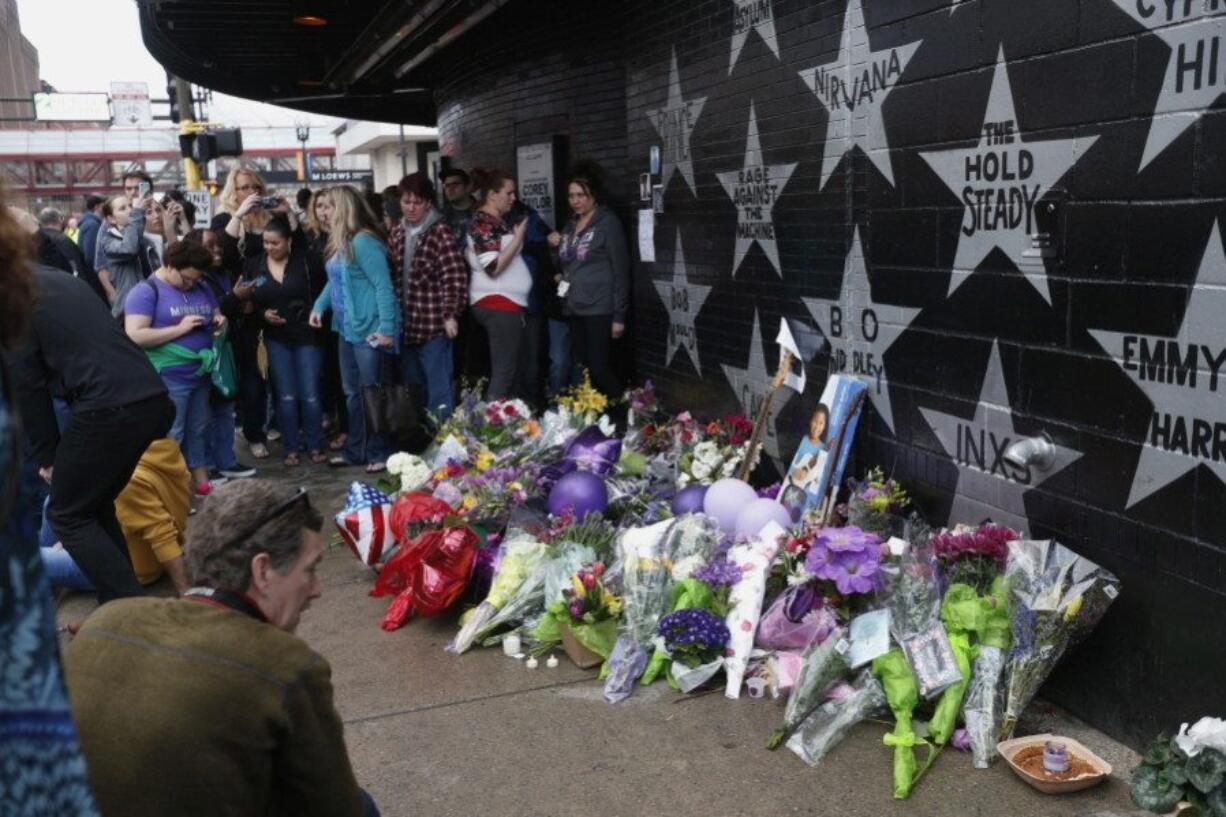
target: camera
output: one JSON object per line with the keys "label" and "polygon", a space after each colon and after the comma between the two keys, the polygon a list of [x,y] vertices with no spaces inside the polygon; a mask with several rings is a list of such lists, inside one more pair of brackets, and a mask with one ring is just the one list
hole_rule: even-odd
{"label": "camera", "polygon": [[259,199],[259,207],[266,209],[273,209],[281,205],[281,198],[274,196],[266,196]]}

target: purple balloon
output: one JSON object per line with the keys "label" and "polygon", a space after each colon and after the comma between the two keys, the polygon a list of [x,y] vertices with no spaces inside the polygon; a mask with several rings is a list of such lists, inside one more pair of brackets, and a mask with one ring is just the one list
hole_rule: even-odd
{"label": "purple balloon", "polygon": [[772,521],[778,523],[781,527],[786,528],[791,524],[791,516],[787,509],[775,500],[763,498],[755,498],[744,506],[736,517],[735,532],[738,537],[751,537],[757,535],[765,525]]}
{"label": "purple balloon", "polygon": [[599,476],[587,471],[578,470],[568,474],[559,479],[550,492],[547,503],[550,513],[556,516],[562,516],[568,509],[573,511],[576,521],[582,521],[589,512],[604,513],[608,504],[608,492],[603,480]]}
{"label": "purple balloon", "polygon": [[622,444],[621,439],[608,437],[596,426],[590,426],[578,434],[565,448],[564,459],[572,461],[580,468],[602,476],[609,475],[617,465],[620,459]]}
{"label": "purple balloon", "polygon": [[704,499],[708,489],[706,485],[690,485],[677,493],[671,504],[672,513],[677,516],[689,513],[702,512]]}
{"label": "purple balloon", "polygon": [[726,478],[717,481],[709,487],[704,497],[703,506],[704,512],[716,520],[725,534],[735,533],[737,516],[746,505],[757,498],[755,490],[741,479]]}

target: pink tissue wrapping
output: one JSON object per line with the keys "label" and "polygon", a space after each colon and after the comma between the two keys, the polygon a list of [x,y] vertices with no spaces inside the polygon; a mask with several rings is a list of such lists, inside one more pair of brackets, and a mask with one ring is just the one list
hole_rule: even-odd
{"label": "pink tissue wrapping", "polygon": [[788,692],[793,688],[803,665],[802,653],[787,651],[777,651],[774,656],[774,662],[776,690],[779,694]]}
{"label": "pink tissue wrapping", "polygon": [[777,523],[771,522],[754,538],[743,544],[733,545],[727,559],[741,568],[742,578],[732,587],[729,598],[730,611],[725,619],[731,635],[725,652],[726,698],[738,699],[752,648],[765,594],[766,578],[771,564],[779,548],[779,537],[785,532]]}

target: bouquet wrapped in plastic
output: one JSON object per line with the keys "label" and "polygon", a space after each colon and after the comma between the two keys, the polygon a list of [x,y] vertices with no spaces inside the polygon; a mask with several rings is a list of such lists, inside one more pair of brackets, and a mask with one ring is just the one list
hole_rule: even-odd
{"label": "bouquet wrapped in plastic", "polygon": [[756,644],[763,648],[773,650],[804,650],[813,644],[823,642],[838,624],[837,617],[831,608],[823,604],[816,587],[812,584],[790,586],[777,598],[762,616],[757,629]]}
{"label": "bouquet wrapped in plastic", "polygon": [[645,669],[648,660],[647,649],[656,633],[660,618],[668,612],[671,561],[672,555],[670,548],[673,530],[678,523],[672,520],[641,528],[627,529],[619,537],[618,548],[622,560],[623,580],[624,615],[619,630],[617,649],[610,658],[604,691],[606,700],[611,703],[623,700],[630,695],[634,685]]}
{"label": "bouquet wrapped in plastic", "polygon": [[[583,647],[606,660],[612,651],[617,631],[617,617],[621,614],[622,602],[602,581],[605,571],[604,563],[597,561],[580,568],[570,577],[569,583],[555,599],[550,593],[548,576],[546,580],[546,611],[531,632],[535,652],[541,652],[565,638],[566,631]],[[551,572],[557,560],[551,560]],[[580,550],[587,546],[575,546]]]}
{"label": "bouquet wrapped in plastic", "polygon": [[773,560],[779,548],[784,531],[777,523],[771,522],[755,537],[744,543],[734,545],[729,551],[728,561],[741,568],[741,577],[730,590],[727,622],[731,637],[725,662],[726,686],[725,696],[731,699],[738,699],[752,648],[765,594],[767,577]]}
{"label": "bouquet wrapped in plastic", "polygon": [[810,766],[816,766],[847,734],[854,725],[885,710],[887,705],[885,693],[880,683],[869,670],[864,670],[854,680],[843,697],[826,702],[808,716],[796,731],[787,741],[787,747]]}
{"label": "bouquet wrapped in plastic", "polygon": [[881,468],[874,468],[867,473],[863,482],[851,482],[847,509],[847,524],[878,535],[883,539],[904,535],[905,520],[903,515],[910,504],[910,499],[902,485],[892,478],[887,478]]}
{"label": "bouquet wrapped in plastic", "polygon": [[825,691],[848,672],[846,653],[849,648],[842,628],[836,628],[826,640],[809,648],[802,657],[802,666],[786,705],[783,726],[773,731],[767,743],[767,749],[774,749],[783,744],[822,703]]}
{"label": "bouquet wrapped in plastic", "polygon": [[[541,568],[546,552],[546,546],[530,535],[514,532],[503,544],[503,553],[486,598],[466,616],[459,632],[448,646],[447,651],[460,654],[466,651],[485,634],[492,631],[490,624],[528,582],[529,578]],[[543,589],[544,573],[542,568],[536,586]]]}
{"label": "bouquet wrapped in plastic", "polygon": [[688,693],[710,679],[722,667],[724,650],[729,638],[729,632],[723,618],[703,609],[690,608],[676,611],[663,617],[659,624],[659,634],[673,662],[670,672],[680,691]]}
{"label": "bouquet wrapped in plastic", "polygon": [[901,647],[915,676],[920,698],[931,698],[962,680],[954,653],[940,616],[942,599],[935,560],[929,548],[912,546],[902,557],[899,575],[889,602],[892,635]]}
{"label": "bouquet wrapped in plastic", "polygon": [[1006,653],[1011,641],[1008,599],[1003,576],[992,580],[987,594],[978,595],[971,585],[955,584],[948,589],[943,606],[943,618],[952,638],[958,633],[973,634],[977,650],[963,707],[968,739],[976,768],[987,768],[995,753],[1003,701],[1000,682]]}
{"label": "bouquet wrapped in plastic", "polygon": [[1067,650],[1085,638],[1099,622],[1120,591],[1120,582],[1112,573],[1054,541],[1011,541],[1005,572],[1005,579],[1011,595],[1013,648],[1008,662],[1006,702],[1001,739],[1009,739],[1022,712]]}

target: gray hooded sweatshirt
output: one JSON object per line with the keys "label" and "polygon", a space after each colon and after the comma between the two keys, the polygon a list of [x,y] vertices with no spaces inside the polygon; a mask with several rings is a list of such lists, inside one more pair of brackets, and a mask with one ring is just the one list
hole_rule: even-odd
{"label": "gray hooded sweatshirt", "polygon": [[576,219],[572,217],[563,230],[563,240],[558,250],[564,279],[570,285],[564,301],[564,314],[580,316],[612,315],[615,323],[624,323],[629,301],[629,255],[622,226],[616,215],[604,206],[598,206],[585,230],[575,235]]}

